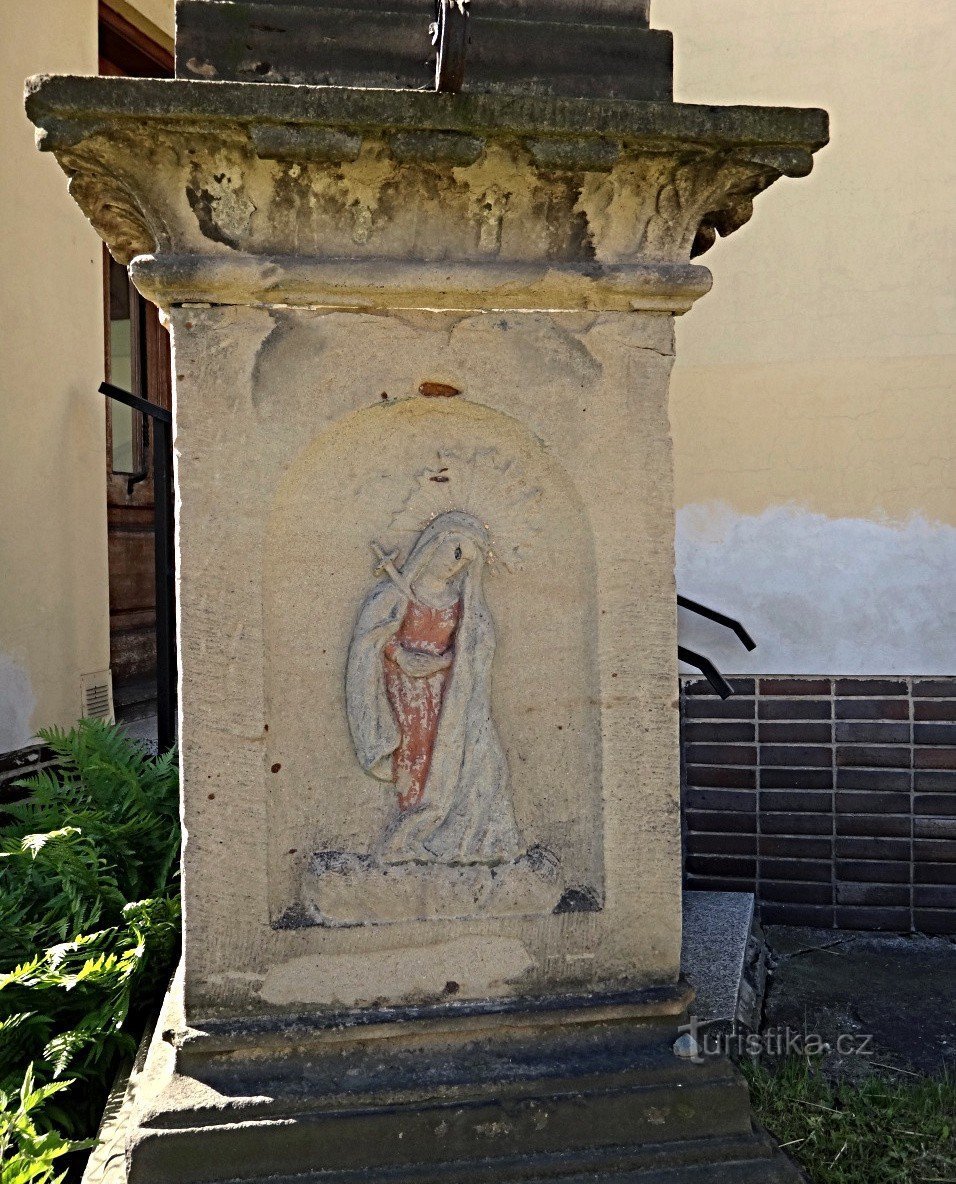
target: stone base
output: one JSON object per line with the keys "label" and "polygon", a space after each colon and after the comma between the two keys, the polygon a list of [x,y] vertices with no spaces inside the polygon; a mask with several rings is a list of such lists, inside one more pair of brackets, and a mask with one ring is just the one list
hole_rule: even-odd
{"label": "stone base", "polygon": [[546,1181],[660,1184],[797,1184],[802,1174],[751,1123],[746,1085],[727,1060],[707,1057],[697,1063],[676,1057],[672,1046],[691,993],[682,985],[598,997],[407,1009],[345,1014],[334,1017],[209,1025],[206,1031],[175,1034],[171,999],[125,1109],[129,1184],[352,1184],[390,1181],[423,1184],[539,1184]]}
{"label": "stone base", "polygon": [[525,855],[511,863],[494,866],[405,863],[378,863],[369,856],[340,852],[316,852],[303,879],[302,902],[304,915],[309,923],[334,927],[346,927],[422,919],[465,919],[469,917],[549,914],[555,910],[564,896],[564,886],[556,862]]}

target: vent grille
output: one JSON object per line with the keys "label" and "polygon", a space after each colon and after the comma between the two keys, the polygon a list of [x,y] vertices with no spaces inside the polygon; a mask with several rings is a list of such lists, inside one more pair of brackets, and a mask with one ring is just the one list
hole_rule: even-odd
{"label": "vent grille", "polygon": [[82,717],[112,722],[114,717],[111,671],[109,669],[81,676],[81,709]]}

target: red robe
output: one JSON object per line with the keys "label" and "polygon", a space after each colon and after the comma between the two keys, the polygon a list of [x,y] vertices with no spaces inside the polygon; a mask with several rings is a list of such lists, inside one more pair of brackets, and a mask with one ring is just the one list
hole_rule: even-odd
{"label": "red robe", "polygon": [[392,757],[392,779],[398,791],[398,803],[401,811],[408,811],[422,802],[430,769],[445,690],[452,673],[452,666],[426,677],[414,678],[405,673],[393,658],[397,648],[435,656],[447,655],[453,648],[454,638],[461,616],[462,606],[460,600],[446,609],[435,609],[410,600],[399,629],[385,646],[383,659],[386,695],[401,733],[401,740]]}

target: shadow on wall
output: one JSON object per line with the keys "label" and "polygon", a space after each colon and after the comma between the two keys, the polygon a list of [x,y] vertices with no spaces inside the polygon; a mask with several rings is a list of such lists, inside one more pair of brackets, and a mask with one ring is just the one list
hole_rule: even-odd
{"label": "shadow on wall", "polygon": [[690,505],[677,512],[677,583],[684,594],[739,617],[758,644],[749,655],[725,631],[684,611],[680,613],[681,644],[708,654],[724,673],[835,674],[947,674],[956,669],[956,613],[952,591],[956,560],[956,528],[917,517],[895,524],[852,518],[835,519],[791,505],[773,508],[755,516],[739,514],[722,502]]}
{"label": "shadow on wall", "polygon": [[9,656],[0,654],[0,752],[11,751],[29,744],[33,736],[31,724],[36,702],[28,673]]}

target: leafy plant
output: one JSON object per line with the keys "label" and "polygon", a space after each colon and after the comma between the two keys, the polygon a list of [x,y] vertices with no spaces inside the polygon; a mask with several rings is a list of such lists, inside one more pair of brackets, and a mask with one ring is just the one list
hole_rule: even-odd
{"label": "leafy plant", "polygon": [[951,1079],[914,1078],[899,1082],[873,1076],[859,1083],[832,1083],[808,1059],[788,1058],[771,1069],[757,1062],[745,1062],[741,1067],[749,1082],[756,1117],[806,1169],[814,1184],[918,1184],[956,1180],[956,1083]]}
{"label": "leafy plant", "polygon": [[[31,1098],[31,1106],[17,1121],[31,1121],[50,1141],[93,1133],[120,1056],[132,1052],[143,1019],[165,985],[178,952],[180,925],[178,886],[179,823],[177,773],[172,752],[156,759],[112,725],[87,719],[68,732],[53,728],[39,734],[56,756],[56,765],[18,783],[26,796],[4,806],[0,832],[0,1090],[4,1099],[3,1122],[13,1122],[12,1098]],[[53,1180],[53,1176],[26,1176],[23,1180]],[[6,1163],[0,1184],[8,1184]]]}
{"label": "leafy plant", "polygon": [[38,1088],[34,1086],[33,1065],[26,1068],[19,1092],[12,1097],[0,1090],[0,1184],[58,1184],[65,1179],[66,1172],[55,1175],[57,1159],[76,1151],[88,1148],[95,1141],[71,1141],[50,1130],[42,1131],[37,1128],[34,1115],[52,1096],[68,1087],[69,1082],[55,1082]]}

